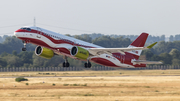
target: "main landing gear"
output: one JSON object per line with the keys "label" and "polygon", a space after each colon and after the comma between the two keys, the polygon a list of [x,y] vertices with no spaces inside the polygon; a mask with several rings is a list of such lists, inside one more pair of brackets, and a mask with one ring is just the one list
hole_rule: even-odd
{"label": "main landing gear", "polygon": [[27,50],[26,47],[26,42],[24,41],[22,41],[24,45],[24,48],[23,46],[22,51],[26,51]]}
{"label": "main landing gear", "polygon": [[87,63],[84,64],[84,67],[87,68],[91,68],[91,64],[88,60]]}
{"label": "main landing gear", "polygon": [[65,62],[63,62],[62,66],[65,67],[69,67],[70,65],[68,61],[67,62],[67,58],[68,57],[64,56]]}

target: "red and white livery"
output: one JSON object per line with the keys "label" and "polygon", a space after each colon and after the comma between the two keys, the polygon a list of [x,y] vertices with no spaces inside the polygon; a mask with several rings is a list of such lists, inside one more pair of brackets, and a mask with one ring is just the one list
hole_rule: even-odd
{"label": "red and white livery", "polygon": [[144,47],[148,35],[147,33],[143,33],[133,42],[126,48],[106,48],[90,43],[67,36],[50,31],[42,28],[33,26],[33,27],[26,26],[21,28],[14,32],[14,35],[18,38],[24,41],[24,48],[21,49],[24,51],[26,50],[26,43],[31,43],[37,45],[35,52],[36,55],[46,58],[51,58],[55,55],[63,55],[65,60],[64,64],[63,62],[63,67],[69,67],[70,65],[68,61],[67,62],[67,57],[68,57],[85,61],[87,61],[88,62],[83,65],[87,68],[91,68],[91,63],[89,62],[92,62],[106,66],[112,67],[131,68],[142,67],[146,67],[146,64],[161,64],[161,62],[151,61],[138,60],[141,53],[143,49],[148,49],[154,46],[156,43],[153,44],[147,47]]}

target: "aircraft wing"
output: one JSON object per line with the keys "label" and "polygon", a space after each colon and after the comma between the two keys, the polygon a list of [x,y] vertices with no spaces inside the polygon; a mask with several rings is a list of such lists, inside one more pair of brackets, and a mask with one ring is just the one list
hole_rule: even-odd
{"label": "aircraft wing", "polygon": [[125,54],[125,52],[129,51],[138,50],[143,50],[148,48],[146,47],[134,47],[130,48],[91,48],[87,50],[93,55],[99,55],[105,53],[112,55],[111,54],[111,53],[120,52],[118,53]]}
{"label": "aircraft wing", "polygon": [[128,51],[139,50],[143,50],[152,48],[156,43],[157,45],[157,42],[154,43],[146,47],[135,47],[121,48],[91,48],[87,50],[93,55],[99,55],[105,53],[111,55],[113,53],[118,52],[122,54],[126,54],[124,53]]}
{"label": "aircraft wing", "polygon": [[136,60],[131,62],[134,64],[162,64],[162,62],[158,61],[152,61],[140,60]]}

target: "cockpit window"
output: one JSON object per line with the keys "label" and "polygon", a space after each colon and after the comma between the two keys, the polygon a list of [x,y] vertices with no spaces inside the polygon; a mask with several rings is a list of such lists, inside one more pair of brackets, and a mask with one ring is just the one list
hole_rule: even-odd
{"label": "cockpit window", "polygon": [[32,29],[28,28],[25,30],[32,31],[30,30]]}
{"label": "cockpit window", "polygon": [[23,28],[19,28],[22,29],[27,30],[25,29],[27,28],[21,27]]}
{"label": "cockpit window", "polygon": [[31,29],[29,28],[21,27],[23,28],[19,28],[21,29],[29,31],[31,31]]}

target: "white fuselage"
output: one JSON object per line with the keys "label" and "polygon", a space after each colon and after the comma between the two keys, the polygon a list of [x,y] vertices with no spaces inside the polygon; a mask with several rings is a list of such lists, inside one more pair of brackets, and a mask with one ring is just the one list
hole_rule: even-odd
{"label": "white fuselage", "polygon": [[[56,54],[65,55],[72,58],[76,58],[70,55],[68,51],[70,51],[73,46],[79,46],[83,47],[83,48],[88,50],[90,48],[103,48],[103,47],[90,43],[67,36],[50,31],[42,28],[36,27],[24,27],[21,29],[18,30],[13,34],[20,39],[25,41],[28,43],[30,43],[45,47],[53,50]],[[120,53],[111,54],[113,55],[103,53],[103,54],[98,55],[94,56],[90,56],[88,59],[93,62],[103,65],[107,66],[116,67],[131,68],[135,68],[132,63],[126,63],[126,58],[128,58],[128,56],[122,55],[123,54],[117,55]],[[25,29],[27,30],[23,29],[23,28],[29,28],[29,30]],[[130,59],[129,61],[131,61]],[[61,51],[62,50],[64,51]]]}

